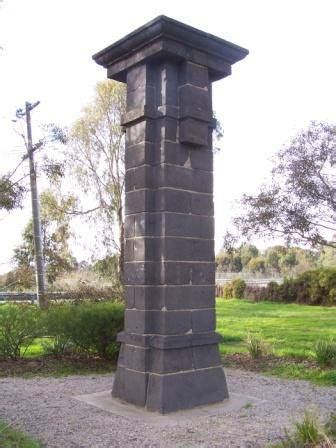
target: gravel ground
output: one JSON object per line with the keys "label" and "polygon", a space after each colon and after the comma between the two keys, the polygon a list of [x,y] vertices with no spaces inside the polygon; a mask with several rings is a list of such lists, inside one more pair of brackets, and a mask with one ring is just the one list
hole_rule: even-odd
{"label": "gravel ground", "polygon": [[36,378],[32,379],[8,378],[0,379],[0,418],[24,430],[34,437],[39,439],[48,447],[66,448],[77,447],[88,448],[137,447],[265,447],[268,443],[277,441],[282,435],[285,427],[290,427],[294,418],[298,418],[306,408],[315,410],[322,418],[336,410],[336,387],[318,387],[302,381],[285,380],[267,377],[253,373],[230,369],[225,369],[230,391],[255,397],[266,401],[251,407],[229,413],[225,412],[204,418],[180,422],[174,426],[161,424],[154,425],[137,420],[112,414],[81,402],[73,398],[77,395],[93,393],[111,389],[112,379],[111,375],[83,376],[75,376],[63,378]]}

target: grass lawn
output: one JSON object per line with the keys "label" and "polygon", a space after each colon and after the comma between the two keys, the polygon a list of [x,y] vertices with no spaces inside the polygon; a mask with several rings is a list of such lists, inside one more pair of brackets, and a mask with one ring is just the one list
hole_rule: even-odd
{"label": "grass lawn", "polygon": [[1,421],[0,422],[0,448],[39,448],[42,446],[38,442],[34,441],[21,432],[8,425]]}
{"label": "grass lawn", "polygon": [[308,379],[321,384],[336,385],[336,369],[320,369],[313,366],[307,366],[306,360],[314,360],[313,347],[319,339],[334,337],[336,340],[336,307],[332,308],[291,304],[283,304],[271,302],[254,302],[232,299],[217,299],[217,330],[223,337],[223,341],[220,345],[221,354],[225,356],[235,353],[242,353],[247,352],[245,341],[247,333],[255,333],[268,343],[275,355],[282,358],[286,361],[270,369],[270,373],[292,378]]}

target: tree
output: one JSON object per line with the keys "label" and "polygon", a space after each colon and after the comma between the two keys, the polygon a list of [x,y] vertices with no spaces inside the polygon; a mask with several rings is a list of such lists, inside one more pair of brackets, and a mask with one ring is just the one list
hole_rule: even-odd
{"label": "tree", "polygon": [[[51,283],[63,272],[68,272],[74,269],[76,262],[74,258],[71,254],[68,245],[68,241],[71,235],[70,229],[69,216],[66,211],[74,207],[74,197],[63,198],[59,203],[51,191],[45,191],[40,195],[41,213],[41,226],[43,245],[43,251],[48,282]],[[18,266],[16,271],[16,275],[25,279],[32,278],[27,275],[32,272],[32,266],[34,262],[34,246],[32,220],[30,220],[24,230],[23,235],[23,243],[14,250],[14,259]],[[27,286],[27,279],[23,286]]]}
{"label": "tree", "polygon": [[13,182],[8,175],[4,175],[0,177],[0,209],[5,209],[3,210],[9,211],[14,209],[20,207],[23,195],[25,188],[17,182]]}
{"label": "tree", "polygon": [[248,264],[248,270],[253,273],[265,273],[265,260],[263,257],[257,256],[259,257],[251,258]]}
{"label": "tree", "polygon": [[293,243],[307,243],[313,247],[320,246],[336,247],[336,243],[331,237],[336,231],[335,213],[336,209],[336,174],[335,170],[336,162],[336,127],[325,123],[317,123],[313,122],[308,128],[297,135],[288,146],[283,149],[276,155],[270,183],[262,186],[256,195],[244,194],[241,200],[241,206],[242,214],[234,219],[234,223],[240,235],[248,237],[255,235],[273,238],[281,235],[287,244]]}
{"label": "tree", "polygon": [[116,251],[119,255],[119,274],[121,280],[123,275],[124,249],[124,181],[125,177],[124,166],[125,150],[123,129],[120,125],[126,104],[126,94],[124,85],[113,81],[105,81],[97,84],[93,101],[84,109],[81,117],[77,120],[69,131],[65,157],[65,165],[70,167],[71,174],[75,175],[84,195],[92,194],[97,204],[89,210],[82,210],[86,215],[103,227],[103,234],[105,246],[109,255]]}
{"label": "tree", "polygon": [[242,265],[241,258],[240,254],[238,249],[235,249],[231,251],[226,251],[224,250],[220,251],[218,255],[216,257],[216,264],[218,271],[223,272],[241,272],[243,267]]}
{"label": "tree", "polygon": [[248,264],[251,259],[256,257],[259,255],[259,251],[257,247],[253,245],[249,244],[243,244],[239,249],[241,257],[241,262],[244,269]]}

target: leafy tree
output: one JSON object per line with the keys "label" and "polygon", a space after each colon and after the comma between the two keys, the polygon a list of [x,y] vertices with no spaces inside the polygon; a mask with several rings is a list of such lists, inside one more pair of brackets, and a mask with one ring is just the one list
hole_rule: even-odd
{"label": "leafy tree", "polygon": [[115,254],[110,256],[106,256],[104,259],[98,260],[94,263],[93,267],[93,271],[97,273],[100,277],[112,279],[117,277],[118,267],[118,258]]}
{"label": "leafy tree", "polygon": [[298,262],[295,250],[289,250],[280,260],[280,266],[285,269],[282,270],[286,271],[288,270],[291,271],[298,263]]}
{"label": "leafy tree", "polygon": [[240,250],[241,261],[244,269],[244,267],[246,267],[251,259],[256,257],[259,255],[259,251],[257,247],[253,245],[249,244],[245,244],[240,247],[239,252]]}
{"label": "leafy tree", "polygon": [[221,251],[216,257],[216,261],[217,269],[222,272],[241,272],[243,267],[242,265],[241,258],[239,251],[237,249],[233,251]]}
{"label": "leafy tree", "polygon": [[18,183],[12,181],[10,177],[6,175],[0,176],[0,209],[3,209],[7,211],[20,207],[23,195],[25,188]]}
{"label": "leafy tree", "polygon": [[265,273],[266,263],[265,264],[265,259],[262,257],[258,256],[258,257],[253,258],[249,261],[248,266],[248,270],[254,273]]}
{"label": "leafy tree", "polygon": [[[93,101],[84,109],[82,115],[74,124],[68,134],[65,156],[65,165],[69,167],[71,174],[76,176],[79,185],[85,195],[89,194],[93,195],[97,205],[89,210],[78,212],[86,215],[104,229],[102,235],[108,255],[116,251],[119,255],[119,273],[122,280],[124,255],[124,180],[125,176],[124,167],[125,150],[123,129],[120,125],[126,102],[125,88],[123,84],[108,80],[97,84]],[[65,135],[60,133],[63,140]]]}
{"label": "leafy tree", "polygon": [[241,200],[242,215],[234,219],[235,225],[238,229],[240,235],[248,237],[255,235],[272,238],[281,235],[287,243],[309,243],[312,247],[319,246],[325,246],[336,247],[336,242],[331,240],[331,236],[336,230],[335,218],[336,206],[336,196],[335,192],[336,180],[336,127],[325,123],[317,123],[313,122],[308,128],[297,135],[288,146],[277,153],[270,183],[262,186],[258,194],[254,195],[244,194]]}
{"label": "leafy tree", "polygon": [[[52,283],[58,275],[64,272],[68,272],[74,269],[76,262],[70,252],[68,245],[68,241],[71,235],[70,229],[69,216],[66,211],[74,207],[74,197],[63,198],[59,203],[51,191],[47,191],[40,194],[41,214],[41,229],[43,245],[43,251],[48,282]],[[18,265],[17,274],[22,274],[31,271],[34,261],[34,251],[33,228],[32,222],[30,219],[23,233],[23,243],[14,250],[14,259]]]}

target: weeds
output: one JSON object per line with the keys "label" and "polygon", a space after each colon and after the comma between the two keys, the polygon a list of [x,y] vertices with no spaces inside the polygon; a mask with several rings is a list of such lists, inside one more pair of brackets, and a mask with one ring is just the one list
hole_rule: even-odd
{"label": "weeds", "polygon": [[295,432],[291,435],[286,429],[285,434],[285,438],[279,443],[273,446],[273,448],[316,448],[320,447],[327,448],[335,448],[334,440],[335,441],[334,437],[336,434],[336,414],[332,414],[330,418],[324,427],[320,423],[316,415],[310,412],[306,411],[302,421],[298,421],[294,422]]}
{"label": "weeds", "polygon": [[331,339],[319,340],[315,345],[314,349],[316,361],[318,365],[323,367],[328,366],[332,366],[336,364],[336,343],[334,339],[330,338]]}
{"label": "weeds", "polygon": [[260,336],[254,334],[248,333],[246,339],[247,348],[250,355],[253,359],[256,359],[260,358],[267,353],[268,349],[266,344],[262,339]]}

